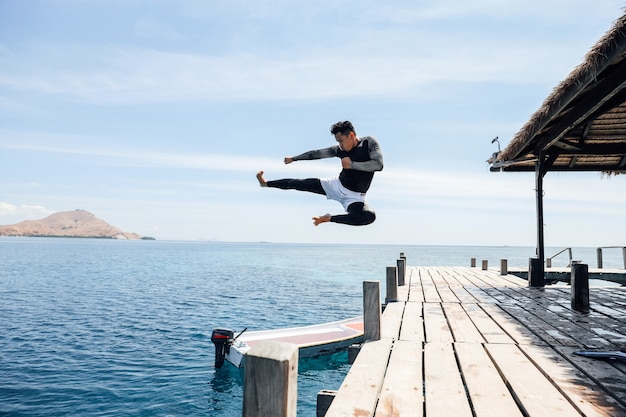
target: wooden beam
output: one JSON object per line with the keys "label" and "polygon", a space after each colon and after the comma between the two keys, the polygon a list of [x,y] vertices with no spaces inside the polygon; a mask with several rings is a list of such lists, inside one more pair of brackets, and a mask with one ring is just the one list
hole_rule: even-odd
{"label": "wooden beam", "polygon": [[579,140],[579,143],[582,144],[584,143],[591,129],[591,127],[595,118],[588,120],[584,127]]}
{"label": "wooden beam", "polygon": [[579,145],[575,147],[566,145],[566,142],[561,141],[554,145],[560,149],[558,154],[565,155],[569,154],[576,155],[594,155],[601,156],[626,154],[626,143],[589,144]]}
{"label": "wooden beam", "polygon": [[[551,167],[550,172],[600,172],[609,171],[626,172],[626,162],[623,158],[622,162],[614,164],[593,164],[579,165],[571,167],[567,164],[563,165],[555,165]],[[536,168],[532,165],[511,165],[506,167],[494,169],[490,169],[493,171],[518,172],[535,172]]]}
{"label": "wooden beam", "polygon": [[556,142],[553,146],[562,149],[572,151],[581,151],[581,149],[579,145],[573,145],[563,140],[561,140]]}

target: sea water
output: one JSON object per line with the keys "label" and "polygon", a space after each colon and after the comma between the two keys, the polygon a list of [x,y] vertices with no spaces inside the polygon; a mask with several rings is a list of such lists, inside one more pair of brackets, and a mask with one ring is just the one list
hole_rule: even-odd
{"label": "sea water", "polygon": [[[214,349],[209,337],[214,327],[230,327],[236,332],[308,325],[362,315],[362,280],[380,280],[383,296],[387,266],[394,266],[402,251],[409,266],[469,266],[470,258],[485,259],[494,267],[505,257],[509,266],[526,266],[535,249],[530,247],[479,247],[275,244],[271,243],[231,243],[35,238],[0,238],[0,416],[199,416],[231,417],[242,415],[243,373],[226,363],[221,369],[214,369]],[[316,394],[323,389],[338,389],[349,368],[346,351],[336,354],[300,360],[298,380],[298,416],[315,416]],[[574,257],[595,266],[595,248],[574,249]],[[605,251],[604,268],[622,267],[621,253]]]}

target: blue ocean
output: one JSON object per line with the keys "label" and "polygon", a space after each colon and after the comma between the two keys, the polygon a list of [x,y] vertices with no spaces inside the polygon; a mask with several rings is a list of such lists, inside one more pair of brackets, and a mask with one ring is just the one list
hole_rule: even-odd
{"label": "blue ocean", "polygon": [[[386,266],[394,266],[401,252],[405,254],[408,265],[441,266],[468,266],[472,257],[496,266],[501,258],[507,258],[510,266],[526,266],[535,249],[531,247],[474,247],[363,245],[333,245],[151,241],[126,241],[96,239],[0,238],[0,416],[201,416],[230,417],[242,415],[243,373],[228,364],[218,370],[213,367],[214,351],[210,338],[213,327],[256,330],[324,323],[362,314],[362,280],[380,280],[384,291]],[[346,352],[300,361],[298,381],[298,416],[315,416],[316,394],[323,389],[338,389],[348,369]],[[606,250],[604,268],[623,267],[620,250]],[[574,248],[574,257],[595,266],[595,248]],[[567,256],[557,256],[552,265],[567,264]]]}

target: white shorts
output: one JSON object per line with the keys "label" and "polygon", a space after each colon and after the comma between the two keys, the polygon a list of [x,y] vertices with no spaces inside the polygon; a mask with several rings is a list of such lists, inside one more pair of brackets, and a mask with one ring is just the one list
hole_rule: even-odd
{"label": "white shorts", "polygon": [[340,202],[346,211],[349,205],[356,202],[361,202],[365,203],[365,193],[355,192],[344,187],[341,183],[338,177],[329,178],[319,179],[328,199]]}

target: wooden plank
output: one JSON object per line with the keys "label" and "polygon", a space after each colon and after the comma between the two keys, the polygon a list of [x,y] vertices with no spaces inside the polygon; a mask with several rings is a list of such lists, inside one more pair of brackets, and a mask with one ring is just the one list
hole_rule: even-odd
{"label": "wooden plank", "polygon": [[618,365],[610,361],[606,361],[588,358],[574,354],[578,349],[570,347],[554,347],[558,352],[575,366],[583,372],[597,384],[602,389],[611,394],[612,397],[626,407],[626,373],[614,365]]}
{"label": "wooden plank", "polygon": [[427,270],[426,273],[420,274],[422,286],[422,288],[424,295],[424,302],[441,302],[441,298],[438,293],[435,285],[430,274],[430,270]]}
{"label": "wooden plank", "polygon": [[424,323],[422,313],[423,303],[419,302],[406,302],[400,333],[400,340],[414,341],[420,343],[424,341]]}
{"label": "wooden plank", "polygon": [[464,309],[457,303],[442,303],[442,306],[454,338],[455,342],[478,343],[481,343],[485,341],[484,339]]}
{"label": "wooden plank", "polygon": [[405,302],[398,302],[387,303],[381,318],[381,338],[389,338],[398,339],[400,334],[400,329],[402,321],[402,317],[404,312]]}
{"label": "wooden plank", "polygon": [[434,272],[438,278],[437,281],[438,284],[444,284],[449,287],[456,286],[454,285],[459,285],[457,279],[451,275],[449,271],[445,268],[437,267],[438,268],[434,268]]}
{"label": "wooden plank", "polygon": [[547,344],[569,346],[576,346],[580,344],[577,341],[568,336],[559,329],[542,320],[542,316],[532,312],[530,312],[518,306],[501,305],[501,308],[508,312],[512,316],[514,317],[527,328],[533,332]]}
{"label": "wooden plank", "polygon": [[538,337],[515,318],[510,315],[501,309],[499,306],[490,304],[480,304],[483,309],[515,342],[519,344],[531,344],[544,345],[546,342]]}
{"label": "wooden plank", "polygon": [[462,370],[463,375],[476,417],[522,417],[523,415],[495,366],[485,351],[482,345],[477,343],[455,343],[454,347]]}
{"label": "wooden plank", "polygon": [[438,283],[436,286],[437,290],[442,301],[442,302],[451,303],[457,303],[460,301],[459,300],[454,291],[451,290],[446,284]]}
{"label": "wooden plank", "polygon": [[465,277],[465,278],[469,280],[474,286],[479,287],[491,287],[491,284],[485,280],[485,271],[473,268],[463,272]]}
{"label": "wooden plank", "polygon": [[420,273],[421,275],[421,269],[414,267],[410,269],[409,288],[409,301],[417,301],[424,302],[424,295],[422,287]]}
{"label": "wooden plank", "polygon": [[501,275],[498,273],[496,273],[497,277],[500,281],[504,281],[508,283],[510,286],[523,288],[527,288],[528,286],[527,280],[522,279],[516,276],[509,273],[505,275]]}
{"label": "wooden plank", "polygon": [[413,341],[405,341],[401,340],[394,343],[383,385],[375,414],[376,417],[422,417],[424,405],[422,377],[422,345]]}
{"label": "wooden plank", "polygon": [[[617,333],[623,327],[622,323],[612,317],[621,316],[609,308],[608,314],[600,314],[598,310],[602,310],[603,307],[594,302],[596,309],[592,310],[589,314],[583,315],[571,309],[570,295],[569,291],[565,291],[561,288],[555,287],[553,288],[547,288],[543,291],[537,292],[533,292],[534,296],[532,305],[527,308],[530,312],[534,313],[538,310],[544,320],[553,324],[560,322],[557,327],[562,329],[566,326],[574,329],[577,328],[589,328],[588,324],[595,321],[602,327],[606,327],[610,323]],[[521,290],[515,290],[515,297],[525,297],[527,291]],[[626,342],[626,335],[625,333],[624,338],[621,342]],[[544,315],[542,310],[546,310]],[[566,334],[570,331],[564,331]]]}
{"label": "wooden plank", "polygon": [[483,338],[489,343],[514,343],[513,339],[482,309],[480,305],[473,303],[464,303],[462,306],[470,317],[473,323],[480,332]]}
{"label": "wooden plank", "polygon": [[437,291],[442,301],[446,303],[459,303],[460,301],[455,292],[449,287],[441,282],[436,285]]}
{"label": "wooden plank", "polygon": [[548,375],[558,385],[560,389],[569,399],[578,408],[588,417],[615,416],[626,415],[626,408],[617,403],[614,398],[601,389],[586,375],[553,349],[546,347],[538,347],[525,345],[520,347],[525,353],[529,357],[541,368],[543,373]]}
{"label": "wooden plank", "polygon": [[399,289],[398,290],[398,300],[401,301],[408,301],[409,297],[409,293],[410,287],[408,284],[397,288]]}
{"label": "wooden plank", "polygon": [[[589,348],[601,348],[613,345],[619,349],[626,341],[623,322],[615,318],[621,316],[609,317],[592,310],[590,314],[583,315],[571,309],[570,296],[569,292],[556,288],[548,288],[541,292],[532,291],[533,297],[532,302],[521,304],[528,313],[529,320],[534,322],[533,317],[540,317],[542,322],[548,324],[534,323],[532,324],[542,329],[539,333],[544,332],[557,340],[553,343],[574,346],[582,343]],[[527,291],[515,290],[516,297],[520,298],[524,297]]]}
{"label": "wooden plank", "polygon": [[462,304],[467,303],[474,303],[478,302],[477,298],[468,291],[465,287],[456,286],[451,288],[453,292],[454,292],[456,296]]}
{"label": "wooden plank", "polygon": [[626,309],[619,307],[621,306],[614,305],[608,306],[604,304],[608,304],[611,301],[604,299],[605,294],[599,295],[591,289],[590,292],[591,305],[592,309],[591,314],[595,312],[600,313],[606,316],[617,316],[626,314]]}
{"label": "wooden plank", "polygon": [[441,306],[439,303],[423,303],[424,313],[425,340],[428,342],[445,343],[452,343],[454,340]]}
{"label": "wooden plank", "polygon": [[480,303],[488,303],[493,304],[497,301],[490,295],[484,289],[475,287],[471,285],[464,287],[468,293],[476,299]]}
{"label": "wooden plank", "polygon": [[470,405],[452,347],[451,343],[426,343],[424,347],[425,391],[425,404],[426,416],[439,416],[472,417],[472,413]]}
{"label": "wooden plank", "polygon": [[325,417],[339,417],[352,416],[369,417],[373,416],[383,381],[393,342],[389,337],[375,341],[365,343],[351,367],[327,412]]}
{"label": "wooden plank", "polygon": [[626,341],[626,335],[619,334],[624,324],[604,316],[589,317],[592,315],[584,315],[572,310],[569,301],[565,307],[553,301],[548,301],[548,303],[540,303],[527,309],[533,314],[541,314],[542,320],[549,323],[570,339],[569,341],[559,341],[564,345],[574,346],[583,345],[589,347],[604,348],[610,345],[621,347]]}
{"label": "wooden plank", "polygon": [[439,269],[436,269],[431,272],[431,276],[433,280],[433,282],[442,301],[443,302],[447,302],[454,303],[459,302],[459,300],[454,292],[450,288],[449,284],[444,277]]}
{"label": "wooden plank", "polygon": [[506,380],[523,411],[530,416],[573,417],[581,414],[542,373],[515,345],[505,344],[487,344],[486,348],[501,373]]}
{"label": "wooden plank", "polygon": [[449,276],[454,277],[459,284],[463,286],[473,286],[473,284],[467,277],[467,268],[445,267],[443,270],[447,272]]}
{"label": "wooden plank", "polygon": [[480,273],[481,278],[492,286],[499,287],[527,287],[527,282],[513,275],[500,275],[499,271],[492,269],[493,270],[481,271],[475,271]]}

